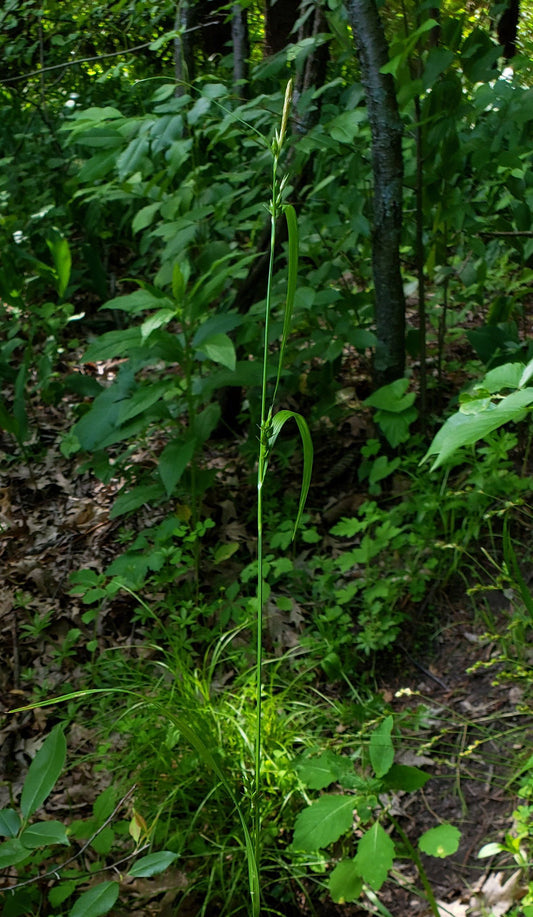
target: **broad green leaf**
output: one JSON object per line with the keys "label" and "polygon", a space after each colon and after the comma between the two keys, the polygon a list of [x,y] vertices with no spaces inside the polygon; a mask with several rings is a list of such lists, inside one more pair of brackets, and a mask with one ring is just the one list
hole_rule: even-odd
{"label": "broad green leaf", "polygon": [[384,777],[383,782],[386,789],[396,790],[402,790],[408,792],[412,792],[422,787],[431,779],[431,775],[428,774],[416,767],[412,766],[393,764]]}
{"label": "broad green leaf", "polygon": [[336,866],[332,872],[329,879],[328,887],[332,900],[336,903],[342,904],[352,902],[356,900],[360,897],[363,887],[363,880],[357,869],[354,860],[341,860]]}
{"label": "broad green leaf", "polygon": [[207,440],[219,422],[221,414],[221,409],[219,403],[211,403],[206,406],[206,408],[197,415],[194,420],[194,432],[196,440],[203,443]]}
{"label": "broad green leaf", "polygon": [[176,312],[175,308],[164,308],[166,309],[161,309],[148,317],[141,325],[141,338],[143,345],[153,331],[165,326],[176,318]]}
{"label": "broad green leaf", "polygon": [[338,840],[341,836],[351,829],[353,822],[353,813],[355,806],[354,796],[336,795],[324,795],[298,815],[295,824],[293,841],[291,846],[293,850],[313,852],[326,847]]}
{"label": "broad green leaf", "polygon": [[215,552],[213,560],[216,565],[224,562],[231,558],[238,550],[240,546],[238,542],[232,542],[230,543],[225,543],[218,546]]}
{"label": "broad green leaf", "polygon": [[21,795],[21,812],[24,819],[29,818],[42,804],[50,793],[58,779],[64,766],[66,755],[66,743],[64,735],[60,726],[56,726],[46,739],[33,760],[29,768]]}
{"label": "broad green leaf", "polygon": [[115,786],[111,785],[97,797],[93,805],[93,815],[99,825],[103,823],[112,813],[116,805],[118,796],[117,790]]}
{"label": "broad green leaf", "polygon": [[158,874],[162,872],[176,860],[178,854],[168,851],[162,851],[150,854],[136,861],[127,874],[131,877],[150,877]]}
{"label": "broad green leaf", "polygon": [[504,424],[512,421],[517,422],[523,419],[525,410],[533,403],[533,388],[525,388],[511,393],[496,404],[493,410],[488,410],[475,415],[458,412],[448,419],[436,435],[422,461],[426,461],[433,456],[437,456],[431,467],[432,471],[441,466],[461,448],[473,444],[482,439]]}
{"label": "broad green leaf", "polygon": [[379,822],[375,822],[373,826],[367,831],[359,841],[357,853],[355,859],[355,864],[358,871],[362,876],[365,882],[377,891],[382,887],[393,864],[395,852],[394,843],[382,827]]}
{"label": "broad green leaf", "polygon": [[344,112],[338,115],[329,122],[327,126],[328,135],[336,141],[340,143],[353,144],[354,140],[361,132],[361,122],[366,121],[368,116],[366,109],[361,107],[350,111]]}
{"label": "broad green leaf", "polygon": [[118,897],[120,887],[118,882],[108,881],[95,886],[88,891],[82,894],[77,900],[69,913],[69,917],[101,917],[109,912],[114,905]]}
{"label": "broad green leaf", "polygon": [[18,838],[13,838],[0,844],[0,870],[17,864],[28,858],[31,855],[28,849],[24,847]]}
{"label": "broad green leaf", "polygon": [[[523,363],[510,363],[498,366],[486,373],[480,384],[490,393],[496,393],[501,392],[505,389],[517,389],[524,386],[520,384],[525,368]],[[477,386],[474,386],[475,393]]]}
{"label": "broad green leaf", "polygon": [[158,382],[152,382],[141,387],[132,394],[132,396],[121,400],[117,418],[117,423],[122,424],[134,417],[144,412],[165,395],[169,388],[170,383],[166,380]]}
{"label": "broad green leaf", "polygon": [[[135,315],[145,311],[150,311],[157,310],[164,308],[173,309],[173,301],[163,294],[159,295],[147,289],[141,288],[129,294],[117,297],[104,303],[100,308],[107,310],[120,310]],[[119,335],[124,332],[120,330]]]}
{"label": "broad green leaf", "polygon": [[170,442],[165,448],[160,456],[158,466],[159,473],[166,490],[167,496],[171,496],[176,486],[193,457],[196,447],[196,439],[191,439],[185,440],[181,439],[177,439]]}
{"label": "broad green leaf", "polygon": [[55,821],[45,821],[30,826],[23,831],[20,837],[21,843],[26,847],[31,849],[46,846],[52,844],[62,844],[69,845],[69,841],[67,836],[65,827],[61,822]]}
{"label": "broad green leaf", "polygon": [[138,170],[149,153],[150,145],[148,137],[141,135],[133,138],[124,151],[117,157],[117,166],[119,181],[121,181],[128,175]]}
{"label": "broad green leaf", "polygon": [[192,343],[194,347],[199,348],[202,343],[216,335],[225,334],[242,324],[242,317],[233,313],[223,313],[225,314],[215,315],[210,317],[200,325],[193,338]]}
{"label": "broad green leaf", "polygon": [[141,344],[141,334],[140,327],[133,327],[104,333],[95,341],[89,345],[82,358],[83,362],[87,362],[102,361],[119,357],[128,356],[133,348],[138,348]]}
{"label": "broad green leaf", "polygon": [[280,432],[287,420],[294,419],[298,426],[302,440],[304,465],[303,469],[301,491],[299,505],[296,519],[293,531],[293,538],[295,537],[304,508],[311,480],[313,460],[313,446],[308,426],[302,415],[288,410],[281,410],[272,419],[272,434],[269,441],[270,448],[272,449]]}
{"label": "broad green leaf", "polygon": [[526,386],[530,381],[533,377],[533,358],[524,368],[521,376],[518,383],[518,388],[522,388]]}
{"label": "broad green leaf", "polygon": [[0,836],[15,837],[20,829],[21,823],[18,813],[13,808],[9,808],[0,810]]}
{"label": "broad green leaf", "polygon": [[158,484],[152,484],[150,485],[142,485],[119,495],[115,501],[109,515],[110,519],[116,518],[119,516],[137,509],[141,506],[155,502],[159,502],[164,495],[163,488]]}
{"label": "broad green leaf", "polygon": [[137,213],[132,222],[132,230],[134,234],[145,228],[151,224],[154,218],[154,217],[161,205],[160,201],[145,206]]}
{"label": "broad green leaf", "polygon": [[60,884],[52,886],[48,894],[48,899],[53,908],[58,908],[76,889],[78,884],[76,880],[69,880],[58,883]]}
{"label": "broad green leaf", "polygon": [[428,830],[419,839],[418,846],[422,852],[434,857],[444,858],[456,852],[459,846],[461,833],[456,827],[449,824],[444,824]]}
{"label": "broad green leaf", "polygon": [[107,439],[115,434],[120,425],[119,420],[125,401],[130,395],[135,385],[134,370],[129,364],[124,364],[119,372],[116,380],[112,386],[104,391],[95,399],[91,408],[74,426],[71,431],[78,439],[82,448],[87,451],[103,448]]}
{"label": "broad green leaf", "polygon": [[295,766],[301,781],[310,789],[317,790],[325,788],[334,782],[342,782],[342,778],[353,773],[353,763],[347,758],[336,754],[328,749],[316,757],[306,756],[299,759]]}
{"label": "broad green leaf", "polygon": [[364,405],[373,407],[377,409],[395,413],[401,413],[412,406],[416,397],[414,392],[406,394],[409,384],[409,380],[405,378],[401,378],[378,389],[364,401]]}
{"label": "broad green leaf", "polygon": [[391,739],[391,735],[393,724],[393,716],[388,716],[383,721],[372,733],[370,738],[369,749],[370,760],[375,773],[378,778],[383,777],[390,769],[393,763],[394,757],[394,747]]}
{"label": "broad green leaf", "polygon": [[216,363],[220,364],[233,371],[236,365],[236,356],[234,344],[226,334],[222,333],[213,335],[202,342],[199,351],[205,354],[211,360]]}

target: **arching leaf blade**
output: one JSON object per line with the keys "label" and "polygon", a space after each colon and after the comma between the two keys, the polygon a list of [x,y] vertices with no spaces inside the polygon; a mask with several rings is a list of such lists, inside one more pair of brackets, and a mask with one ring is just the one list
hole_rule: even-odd
{"label": "arching leaf blade", "polygon": [[269,441],[269,448],[273,447],[280,432],[286,422],[291,419],[294,419],[298,426],[302,442],[304,462],[300,497],[298,510],[292,537],[294,539],[298,528],[305,505],[311,481],[313,460],[313,446],[309,428],[306,421],[303,416],[295,412],[287,410],[280,410],[272,419],[272,432]]}
{"label": "arching leaf blade", "polygon": [[288,269],[287,290],[282,337],[279,354],[274,400],[277,392],[283,365],[284,353],[290,330],[298,277],[298,260],[299,246],[298,227],[296,213],[292,205],[286,205],[285,211],[288,233]]}

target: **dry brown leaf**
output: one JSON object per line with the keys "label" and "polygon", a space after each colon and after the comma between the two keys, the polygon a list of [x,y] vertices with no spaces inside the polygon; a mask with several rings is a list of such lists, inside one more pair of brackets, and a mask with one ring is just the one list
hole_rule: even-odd
{"label": "dry brown leaf", "polygon": [[439,917],[467,917],[468,911],[468,906],[459,901],[449,902],[443,902],[438,900],[437,903],[439,911]]}
{"label": "dry brown leaf", "polygon": [[481,886],[475,896],[471,901],[472,917],[485,913],[488,909],[493,917],[501,917],[509,911],[523,895],[523,888],[521,883],[522,872],[518,870],[509,876],[508,873],[502,872],[491,873]]}

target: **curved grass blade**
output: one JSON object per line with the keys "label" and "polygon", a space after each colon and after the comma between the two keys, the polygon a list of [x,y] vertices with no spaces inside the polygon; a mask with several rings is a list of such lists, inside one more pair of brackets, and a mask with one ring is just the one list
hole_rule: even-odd
{"label": "curved grass blade", "polygon": [[285,423],[290,419],[294,419],[297,423],[302,441],[304,466],[303,469],[301,490],[298,510],[292,537],[294,539],[298,528],[305,504],[309,489],[312,474],[313,454],[313,445],[309,429],[306,421],[303,416],[295,412],[287,410],[281,410],[272,418],[271,425],[272,432],[269,438],[269,450],[272,449],[279,434]]}
{"label": "curved grass blade", "polygon": [[278,367],[273,399],[273,403],[275,402],[277,391],[281,376],[286,343],[289,335],[297,283],[298,269],[298,256],[299,246],[298,227],[296,213],[292,205],[286,205],[285,214],[288,231],[288,269],[287,292],[285,308],[283,329],[278,361]]}

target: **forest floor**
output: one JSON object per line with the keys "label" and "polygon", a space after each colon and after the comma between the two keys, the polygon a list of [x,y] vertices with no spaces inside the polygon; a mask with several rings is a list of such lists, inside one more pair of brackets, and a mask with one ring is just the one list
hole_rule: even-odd
{"label": "forest floor", "polygon": [[[440,625],[434,640],[423,649],[407,637],[394,655],[376,659],[375,678],[391,710],[426,708],[424,732],[399,761],[420,766],[440,777],[412,796],[398,794],[393,803],[393,814],[408,836],[415,839],[436,821],[448,821],[460,828],[463,837],[457,854],[445,860],[423,858],[434,891],[447,917],[502,917],[523,894],[523,875],[512,870],[498,872],[492,860],[477,860],[477,853],[486,841],[500,840],[512,826],[513,795],[507,786],[512,762],[528,756],[529,701],[522,687],[494,679],[499,670],[487,665],[497,650],[485,636],[482,616],[476,618],[463,581],[451,581],[444,592],[433,595],[433,617]],[[78,598],[70,594],[69,574],[86,566],[103,571],[121,549],[117,536],[122,521],[109,519],[109,510],[118,487],[101,483],[88,473],[78,474],[75,461],[63,457],[58,446],[67,423],[64,409],[35,403],[33,421],[40,450],[37,460],[10,457],[11,445],[3,441],[6,458],[0,481],[0,556],[4,573],[0,589],[0,701],[5,712],[33,700],[61,694],[67,681],[72,687],[82,683],[86,654],[79,650],[84,636],[94,636],[80,618],[84,610]],[[0,809],[18,797],[32,756],[55,720],[53,706],[1,717],[0,722]],[[48,803],[53,817],[90,812],[102,779],[87,762],[71,768]],[[417,882],[413,863],[399,864],[394,883],[389,881],[379,896],[394,917],[427,917],[431,911],[412,889]],[[98,651],[132,642],[131,604],[128,597],[117,599],[98,622]],[[333,484],[324,513],[327,522],[353,511],[354,495],[341,473],[341,483]],[[141,909],[134,896],[129,914],[163,916],[174,912],[163,882]],[[80,722],[71,728],[68,756],[87,755],[96,738]],[[318,915],[352,917],[369,912],[356,905],[324,904]],[[493,613],[505,617],[510,597],[497,593]],[[353,419],[339,441],[339,457],[360,422]],[[239,462],[230,446],[223,467]]]}

